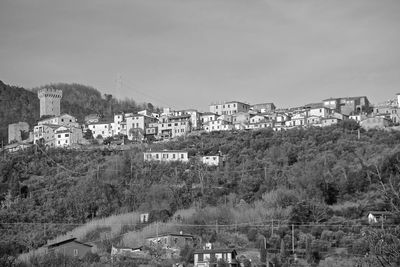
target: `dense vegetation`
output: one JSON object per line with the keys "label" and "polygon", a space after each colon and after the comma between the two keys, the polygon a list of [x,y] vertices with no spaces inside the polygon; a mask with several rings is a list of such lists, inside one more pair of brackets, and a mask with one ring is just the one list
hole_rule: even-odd
{"label": "dense vegetation", "polygon": [[142,109],[147,108],[154,109],[152,103],[144,104],[140,104],[131,99],[118,100],[110,94],[104,94],[103,97],[98,90],[92,87],[78,84],[68,84],[60,83],[47,85],[29,90],[19,87],[6,85],[0,80],[0,139],[7,145],[8,139],[8,124],[15,123],[21,121],[27,122],[33,128],[39,119],[40,111],[39,100],[36,92],[41,88],[51,88],[63,90],[63,96],[61,102],[61,113],[67,113],[76,117],[79,122],[83,122],[85,116],[91,114],[98,114],[105,118],[111,118],[114,113],[122,112],[136,112]]}
{"label": "dense vegetation", "polygon": [[[340,259],[347,258],[347,263],[341,262],[336,264],[350,266],[368,253],[375,256],[371,259],[372,265],[380,261],[393,263],[399,260],[399,253],[385,254],[385,247],[373,247],[377,240],[385,240],[388,248],[400,248],[398,228],[386,228],[398,224],[400,177],[400,133],[379,131],[362,132],[359,140],[354,124],[345,123],[327,128],[296,129],[282,132],[267,130],[231,133],[225,132],[198,135],[172,142],[151,145],[152,148],[187,149],[192,157],[189,163],[164,163],[144,162],[141,152],[149,147],[138,147],[126,152],[94,150],[88,151],[35,149],[7,156],[0,161],[0,172],[4,189],[2,198],[0,214],[1,240],[1,253],[15,254],[42,246],[47,240],[90,220],[133,211],[152,211],[152,220],[165,221],[178,210],[195,207],[195,212],[185,218],[187,223],[197,225],[218,224],[229,225],[240,224],[235,229],[221,228],[219,232],[206,227],[188,228],[184,230],[200,236],[206,241],[214,241],[222,246],[249,247],[259,248],[264,236],[268,244],[268,251],[278,253],[274,260],[277,265],[285,265],[291,250],[291,225],[295,227],[296,250],[310,263],[329,264],[325,262],[340,260],[328,257],[334,251],[342,251]],[[391,215],[386,222],[383,230],[369,227],[366,221],[367,212],[372,210],[390,211]],[[218,154],[225,155],[224,165],[219,167],[207,167],[195,159],[196,155]],[[124,245],[134,245],[127,238]],[[271,228],[275,221],[275,226],[273,234]]]}

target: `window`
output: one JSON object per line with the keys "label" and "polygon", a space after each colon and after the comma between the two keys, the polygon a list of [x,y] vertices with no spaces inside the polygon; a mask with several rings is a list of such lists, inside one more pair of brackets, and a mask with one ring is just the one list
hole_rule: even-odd
{"label": "window", "polygon": [[68,140],[65,140],[66,145],[68,142]]}
{"label": "window", "polygon": [[74,255],[75,257],[78,256],[78,249],[74,249]]}
{"label": "window", "polygon": [[65,137],[69,137],[69,134],[65,134]]}
{"label": "window", "polygon": [[159,154],[156,154],[156,159],[159,159]]}
{"label": "window", "polygon": [[168,127],[171,127],[171,124],[168,124]]}
{"label": "window", "polygon": [[60,144],[60,141],[58,141],[58,144]]}
{"label": "window", "polygon": [[61,135],[59,133],[58,138],[61,138]]}
{"label": "window", "polygon": [[181,154],[181,159],[185,158],[184,157],[184,154]]}
{"label": "window", "polygon": [[204,254],[200,254],[202,253],[198,254],[198,261],[204,261]]}
{"label": "window", "polygon": [[176,126],[178,126],[178,123],[173,124]]}
{"label": "window", "polygon": [[175,160],[176,156],[176,155],[174,154],[172,155]]}

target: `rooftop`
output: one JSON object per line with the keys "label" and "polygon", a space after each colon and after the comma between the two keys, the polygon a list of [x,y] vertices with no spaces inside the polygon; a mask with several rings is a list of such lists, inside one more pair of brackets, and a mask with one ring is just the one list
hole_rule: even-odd
{"label": "rooftop", "polygon": [[65,244],[72,242],[78,243],[81,244],[85,246],[92,247],[92,245],[87,244],[80,242],[76,240],[78,238],[72,238],[74,237],[67,239],[54,243],[47,245],[48,248],[52,248],[55,247]]}

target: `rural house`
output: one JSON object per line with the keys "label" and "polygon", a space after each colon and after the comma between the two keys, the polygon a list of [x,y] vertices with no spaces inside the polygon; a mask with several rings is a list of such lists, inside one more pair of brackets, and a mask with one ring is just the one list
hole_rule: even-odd
{"label": "rural house", "polygon": [[46,246],[47,248],[47,253],[51,252],[58,253],[62,254],[66,256],[77,257],[81,258],[85,256],[88,252],[91,252],[92,246],[92,245],[87,244],[77,241],[76,238],[70,238],[59,242],[50,244]]}

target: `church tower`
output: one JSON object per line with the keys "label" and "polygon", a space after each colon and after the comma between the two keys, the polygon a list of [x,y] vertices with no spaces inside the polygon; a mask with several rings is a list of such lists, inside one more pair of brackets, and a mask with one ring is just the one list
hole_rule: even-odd
{"label": "church tower", "polygon": [[47,88],[43,88],[38,91],[38,97],[40,100],[40,117],[45,116],[43,115],[58,116],[60,115],[60,103],[62,96],[62,90],[53,89]]}

